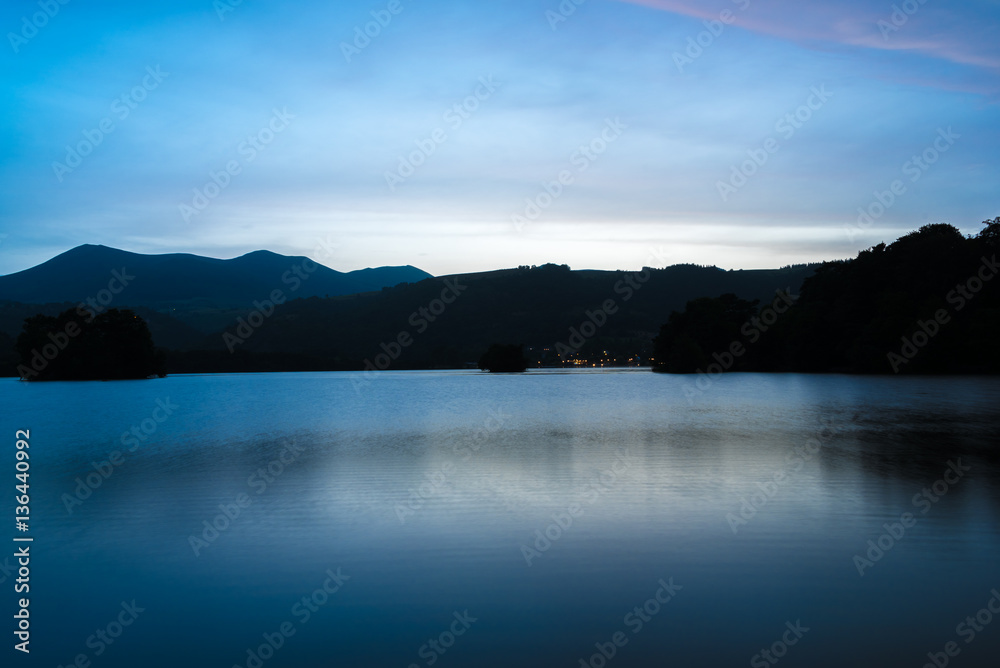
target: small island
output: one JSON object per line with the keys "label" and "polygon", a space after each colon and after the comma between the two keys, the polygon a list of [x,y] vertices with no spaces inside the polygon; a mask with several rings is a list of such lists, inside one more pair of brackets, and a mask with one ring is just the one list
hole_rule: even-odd
{"label": "small island", "polygon": [[478,362],[479,369],[491,372],[503,372],[507,373],[522,372],[527,371],[528,360],[524,357],[523,344],[501,344],[495,343],[481,356]]}
{"label": "small island", "polygon": [[130,310],[111,309],[99,314],[84,307],[66,310],[54,317],[38,315],[26,319],[15,346],[20,359],[17,371],[22,380],[29,381],[141,379],[166,376],[165,354],[156,349],[146,322]]}

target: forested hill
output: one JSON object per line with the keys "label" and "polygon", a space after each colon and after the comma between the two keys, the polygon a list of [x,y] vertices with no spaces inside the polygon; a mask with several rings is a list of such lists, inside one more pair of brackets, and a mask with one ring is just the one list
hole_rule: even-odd
{"label": "forested hill", "polygon": [[245,307],[277,287],[296,297],[354,294],[427,278],[431,275],[412,266],[371,268],[344,273],[336,271],[305,257],[286,256],[262,250],[227,260],[178,253],[159,255],[139,254],[99,245],[81,245],[36,266],[13,274],[0,276],[0,300],[35,304],[82,301],[110,291],[116,306],[143,307],[187,312],[194,308],[224,309]]}
{"label": "forested hill", "polygon": [[[734,271],[691,265],[636,271],[573,271],[561,264],[425,279],[359,294],[293,299],[295,292],[260,288],[251,308],[207,308],[203,303],[181,316],[177,307],[138,306],[136,313],[147,321],[156,345],[166,350],[167,372],[459,368],[473,365],[494,344],[524,344],[529,366],[654,364],[657,370],[692,373],[717,370],[888,373],[1000,373],[1000,296],[997,259],[1000,218],[969,238],[948,224],[928,225],[889,244],[880,244],[862,252],[853,260],[772,270]],[[25,317],[64,308],[67,304],[32,305],[0,302],[0,368],[10,376],[14,371],[13,342]],[[132,306],[123,292],[120,306]]]}
{"label": "forested hill", "polygon": [[[647,364],[655,334],[669,314],[694,298],[733,292],[749,299],[770,299],[778,289],[795,291],[816,267],[803,265],[774,270],[727,271],[714,267],[683,265],[640,271],[571,271],[567,266],[548,265],[421,280],[354,295],[292,299],[301,293],[283,290],[284,303],[268,305],[273,289],[282,287],[280,280],[253,293],[259,308],[211,308],[203,303],[188,308],[175,303],[166,308],[132,305],[127,290],[114,303],[132,309],[147,321],[156,345],[167,350],[167,369],[169,373],[189,372],[363,369],[367,361],[384,362],[390,354],[388,369],[463,367],[475,362],[494,343],[525,343],[533,366],[565,362],[623,364],[630,358]],[[40,312],[51,316],[76,305],[70,302],[41,305],[0,302],[0,367],[6,375],[14,374],[13,343],[25,318]]]}
{"label": "forested hill", "polygon": [[[882,243],[862,252],[853,260],[823,264],[803,285],[800,299],[784,313],[773,312],[770,302],[755,305],[734,296],[694,301],[671,316],[656,341],[658,369],[670,372],[708,372],[713,363],[725,370],[878,373],[1000,373],[1000,269],[997,258],[1000,242],[1000,218],[988,222],[978,235],[966,238],[955,227],[945,224],[928,225],[888,245]],[[754,335],[754,322],[767,316],[768,330]],[[734,342],[746,350],[730,358],[729,348]]]}
{"label": "forested hill", "polygon": [[683,265],[639,272],[571,271],[567,266],[544,266],[440,278],[384,289],[379,293],[324,299],[295,300],[279,307],[256,328],[249,321],[240,333],[238,322],[207,339],[204,347],[258,353],[298,354],[320,359],[337,368],[357,368],[384,351],[381,345],[408,338],[413,339],[392,363],[392,368],[460,367],[474,361],[494,342],[523,343],[532,349],[533,362],[557,364],[556,349],[593,362],[599,357],[621,362],[632,356],[649,357],[653,337],[670,312],[696,297],[732,292],[754,299],[770,299],[778,289],[797,289],[814,268],[805,265],[776,270],[726,271],[717,268]]}

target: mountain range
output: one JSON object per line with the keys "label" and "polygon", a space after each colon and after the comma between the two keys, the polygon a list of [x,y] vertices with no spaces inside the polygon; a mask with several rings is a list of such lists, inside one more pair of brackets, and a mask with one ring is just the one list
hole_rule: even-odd
{"label": "mountain range", "polygon": [[393,369],[467,366],[495,341],[522,342],[532,347],[537,362],[555,362],[555,345],[575,339],[574,331],[595,329],[575,351],[581,357],[603,356],[611,359],[648,356],[656,333],[672,311],[682,309],[689,300],[732,292],[745,299],[769,301],[778,289],[796,291],[816,266],[802,265],[775,270],[726,271],[715,267],[684,265],[638,272],[573,270],[562,264],[435,277],[412,266],[375,268],[344,274],[302,258],[260,251],[227,261],[185,254],[143,255],[100,246],[81,246],[30,269],[0,278],[0,368],[12,375],[12,345],[26,317],[40,313],[50,316],[89,300],[99,308],[130,308],[147,321],[155,343],[168,351],[169,372],[305,369],[361,369],[405,334],[414,338],[403,353],[392,359]]}
{"label": "mountain range", "polygon": [[147,322],[154,344],[163,350],[167,373],[452,368],[470,367],[494,344],[523,344],[530,366],[651,364],[663,371],[688,372],[720,366],[747,371],[883,373],[1000,373],[1000,357],[995,344],[1000,327],[1000,296],[992,280],[1000,271],[996,258],[1000,237],[1000,217],[972,237],[947,224],[926,225],[890,244],[880,243],[848,260],[767,270],[729,270],[689,264],[629,271],[571,270],[568,266],[551,264],[437,277],[410,266],[340,273],[306,259],[260,251],[227,261],[188,255],[145,256],[98,246],[82,246],[26,271],[0,278],[0,375],[16,375],[15,341],[26,318],[38,314],[52,316],[83,303],[88,309],[131,308]]}
{"label": "mountain range", "polygon": [[240,308],[248,306],[277,287],[298,298],[352,294],[378,290],[405,282],[416,282],[432,276],[428,273],[411,266],[372,268],[344,273],[336,271],[304,257],[284,256],[266,250],[257,251],[229,260],[216,259],[189,254],[144,255],[98,245],[81,245],[30,269],[0,277],[0,299],[24,303],[78,302],[93,298],[115,278],[115,272],[124,273],[129,283],[121,296],[130,306],[145,306],[155,309],[168,309],[177,307]]}

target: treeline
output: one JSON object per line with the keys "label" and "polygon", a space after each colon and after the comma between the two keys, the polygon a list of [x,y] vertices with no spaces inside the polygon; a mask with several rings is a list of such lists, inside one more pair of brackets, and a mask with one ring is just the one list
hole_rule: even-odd
{"label": "treeline", "polygon": [[[130,310],[110,310],[98,315],[84,309],[53,310],[25,319],[19,335],[0,327],[0,371],[28,379],[139,378],[166,373],[244,372],[381,369],[458,368],[473,366],[496,341],[524,341],[527,367],[578,363],[615,364],[652,361],[655,370],[670,372],[778,371],[874,373],[1000,373],[1000,295],[995,285],[1000,221],[997,217],[971,238],[949,225],[928,225],[888,245],[879,243],[851,260],[765,271],[731,271],[688,265],[638,272],[570,271],[568,267],[552,265],[420,281],[355,296],[299,299],[226,318],[230,326],[213,334],[193,334],[166,314],[144,311],[145,319]],[[0,324],[34,308],[10,303],[0,309]],[[500,361],[487,358],[482,368],[501,367]]]}
{"label": "treeline", "polygon": [[1000,240],[1000,218],[995,218],[976,236],[966,237],[950,224],[927,225],[889,245],[883,243],[861,252],[854,260],[826,263],[802,284],[800,295],[778,295],[773,302],[749,301],[731,294],[689,302],[684,310],[672,314],[654,342],[655,370],[678,373],[734,371],[772,371],[882,373],[1000,373],[1000,349],[996,348],[1000,327],[1000,295],[995,278],[1000,270],[996,257]]}
{"label": "treeline", "polygon": [[[780,288],[796,291],[815,266],[798,266],[777,270],[725,271],[719,268],[682,265],[638,272],[572,271],[567,266],[548,265],[424,280],[362,294],[325,298],[313,297],[272,304],[260,298],[253,309],[241,311],[199,311],[200,322],[219,323],[199,333],[168,313],[137,306],[133,312],[147,322],[156,347],[164,350],[167,373],[215,373],[336,370],[460,368],[475,367],[481,356],[496,342],[523,342],[529,367],[587,363],[599,365],[649,364],[654,336],[667,315],[695,297],[732,292],[746,299],[764,298]],[[38,313],[54,318],[71,304],[27,305],[0,301],[0,373],[16,375],[20,361],[13,345],[27,316]]]}
{"label": "treeline", "polygon": [[145,321],[129,310],[110,309],[100,314],[81,308],[65,310],[57,316],[36,315],[26,319],[21,333],[16,340],[16,349],[19,359],[16,371],[21,380],[109,380],[138,379],[166,375],[165,353],[155,349],[151,335]]}
{"label": "treeline", "polygon": [[[234,318],[225,330],[208,335],[198,348],[172,349],[167,358],[169,372],[293,370],[358,370],[367,368],[420,369],[475,367],[482,354],[495,342],[523,342],[530,367],[561,364],[558,351],[585,359],[623,361],[636,354],[647,360],[652,351],[652,340],[666,315],[699,295],[733,292],[750,299],[772,294],[779,288],[797,289],[813,267],[763,271],[726,271],[716,268],[678,266],[645,272],[571,271],[567,266],[543,266],[431,279],[364,294],[338,297],[299,299]],[[614,313],[603,310],[612,300]]]}

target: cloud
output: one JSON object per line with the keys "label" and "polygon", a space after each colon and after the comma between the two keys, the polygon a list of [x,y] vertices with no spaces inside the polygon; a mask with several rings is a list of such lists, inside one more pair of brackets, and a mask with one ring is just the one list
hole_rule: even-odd
{"label": "cloud", "polygon": [[707,4],[701,0],[618,0],[624,2],[701,19],[718,19],[721,11],[730,10],[735,16],[735,25],[751,31],[791,41],[806,46],[822,46],[830,43],[851,47],[916,54],[957,64],[1000,71],[1000,48],[991,34],[991,28],[1000,16],[1000,11],[994,3],[971,2],[956,6],[940,0],[910,0],[893,4],[885,0],[851,0],[835,3],[804,3],[785,0],[737,0]]}

